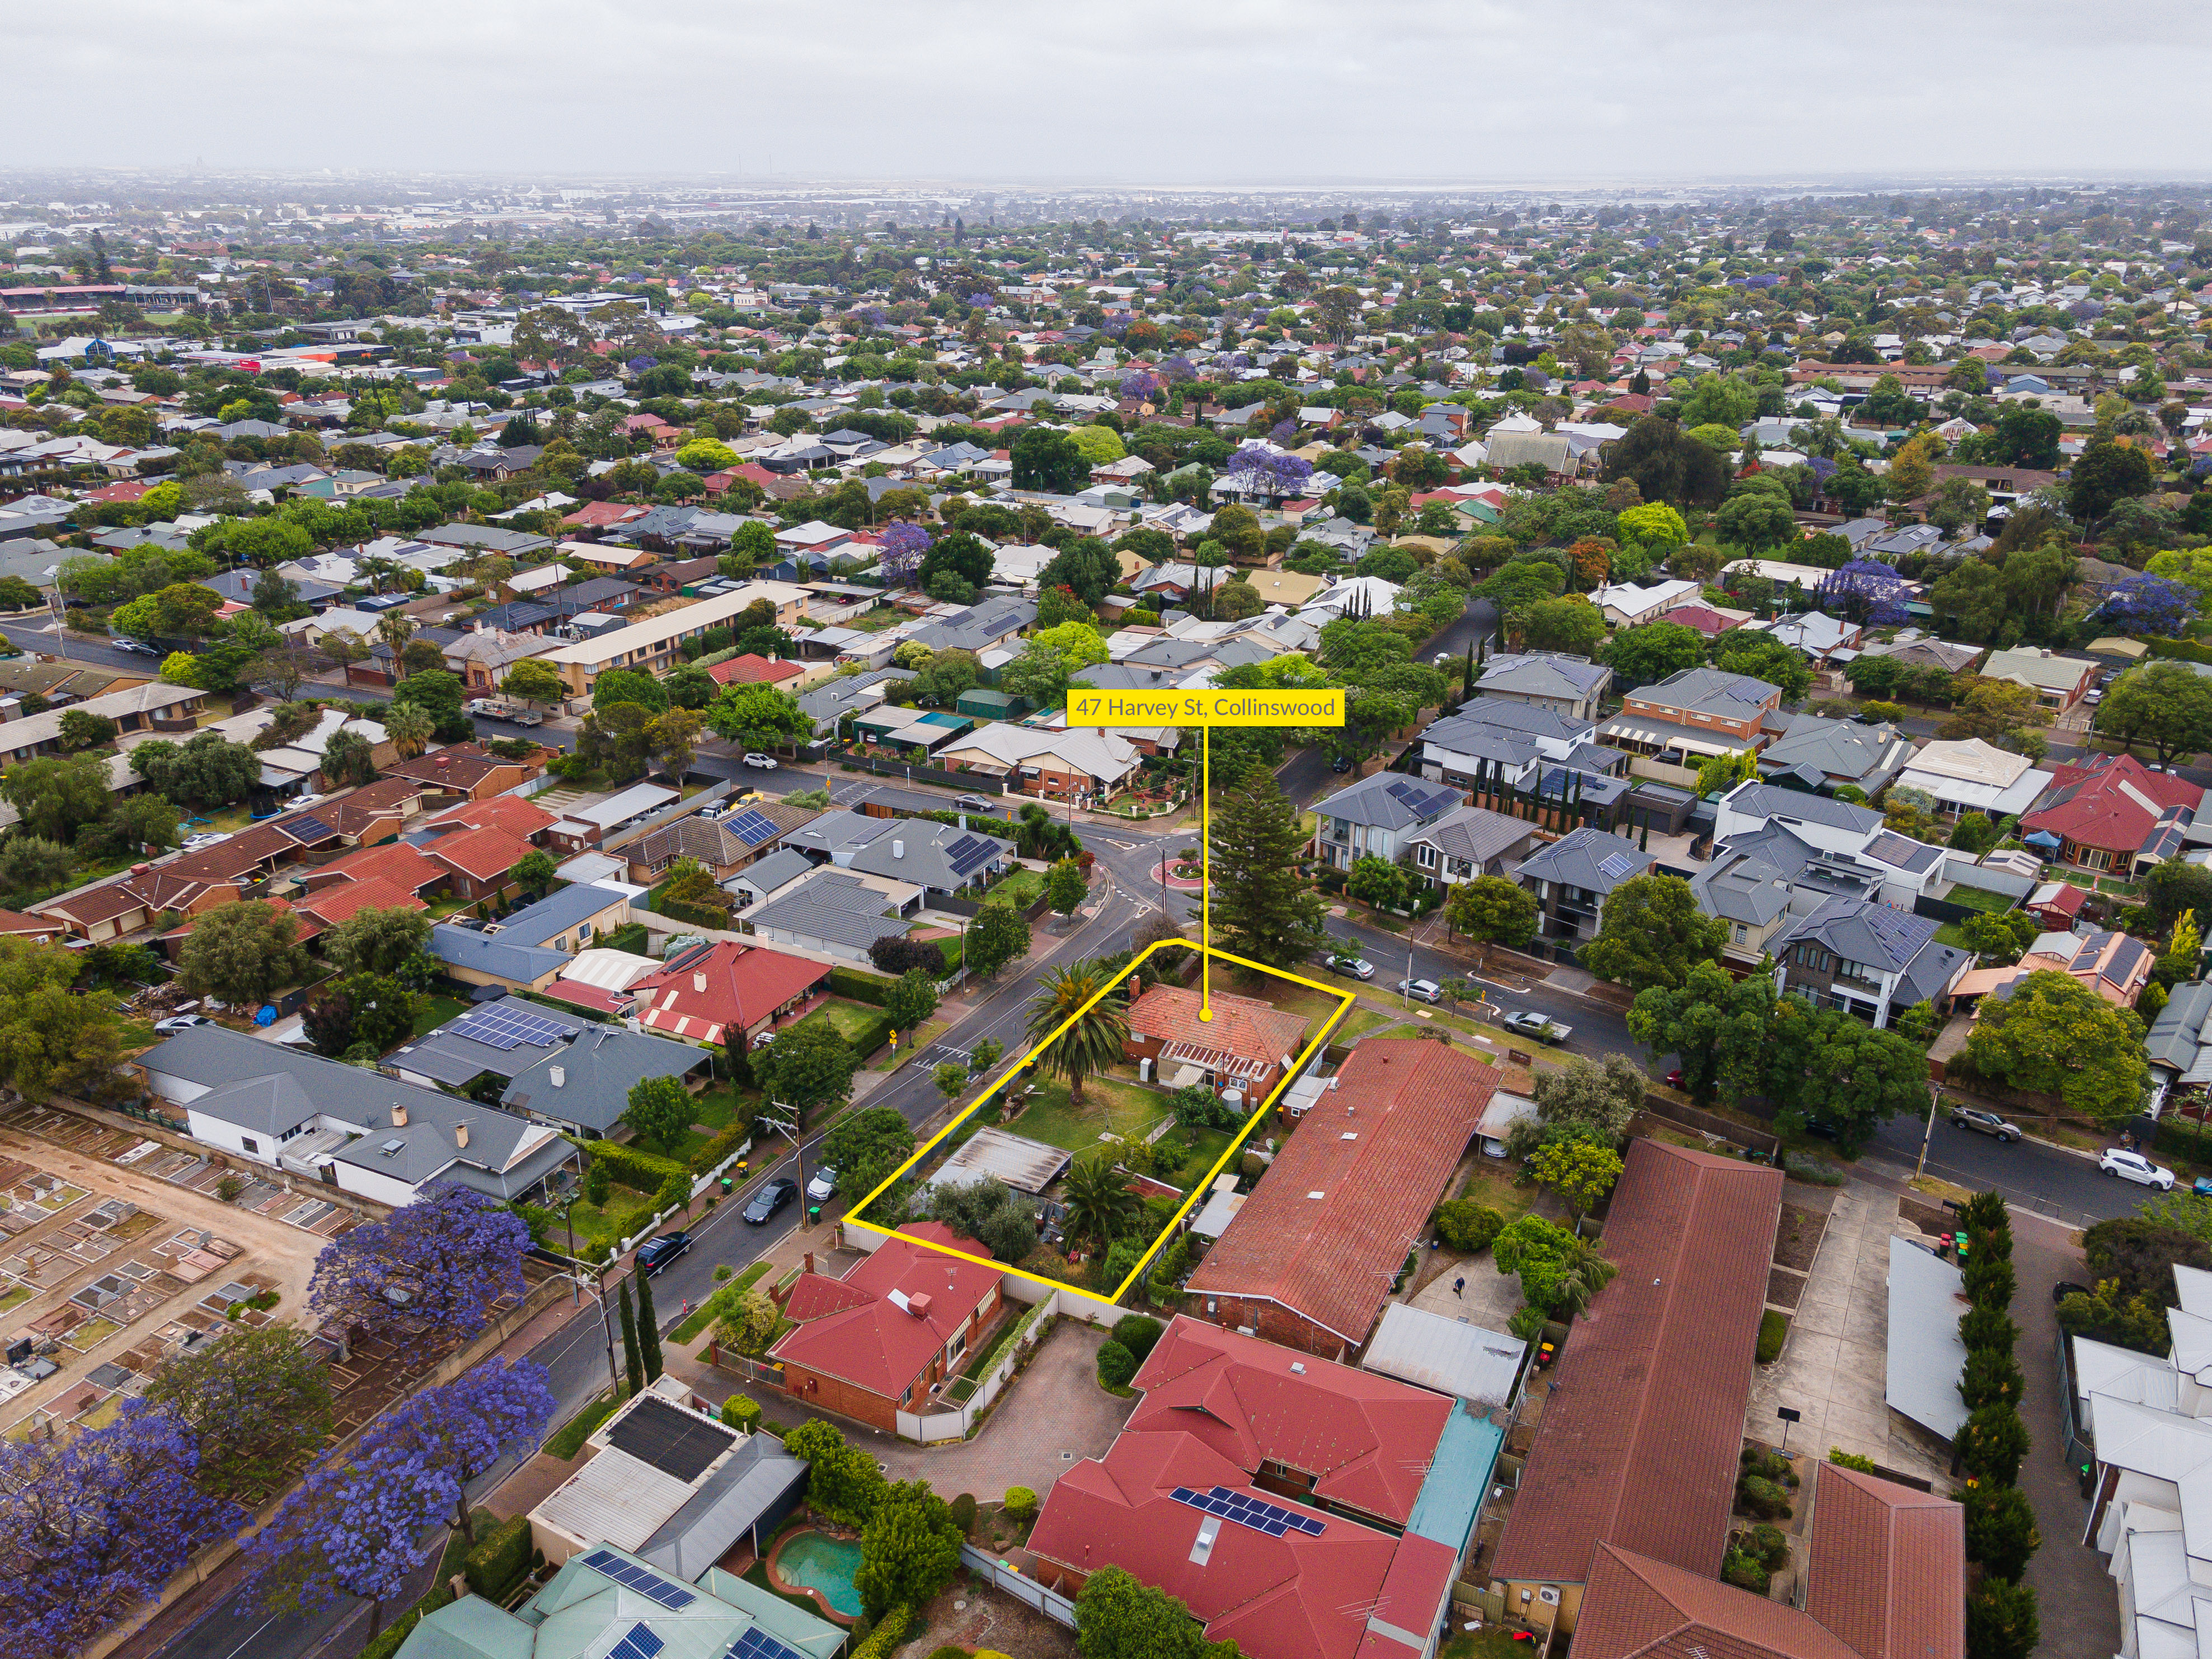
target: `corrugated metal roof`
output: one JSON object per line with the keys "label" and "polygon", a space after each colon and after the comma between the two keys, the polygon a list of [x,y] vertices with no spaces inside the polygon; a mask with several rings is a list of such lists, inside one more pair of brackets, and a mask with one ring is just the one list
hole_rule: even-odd
{"label": "corrugated metal roof", "polygon": [[1389,1304],[1361,1366],[1480,1405],[1502,1405],[1509,1397],[1527,1346],[1521,1339],[1400,1303]]}

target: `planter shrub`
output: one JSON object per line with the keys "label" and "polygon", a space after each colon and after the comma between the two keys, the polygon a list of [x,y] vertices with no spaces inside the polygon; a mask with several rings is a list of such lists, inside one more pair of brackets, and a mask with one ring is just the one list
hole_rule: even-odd
{"label": "planter shrub", "polygon": [[720,1421],[749,1435],[757,1431],[765,1413],[761,1403],[743,1394],[733,1394],[726,1400],[720,1410]]}
{"label": "planter shrub", "polygon": [[1762,1315],[1756,1351],[1757,1364],[1771,1364],[1779,1357],[1786,1340],[1790,1322],[1788,1316],[1770,1310]]}
{"label": "planter shrub", "polygon": [[1159,1321],[1144,1315],[1130,1314],[1117,1321],[1112,1330],[1112,1340],[1126,1349],[1140,1367],[1161,1336],[1164,1328]]}
{"label": "planter shrub", "polygon": [[1109,1340],[1100,1347],[1096,1360],[1097,1375],[1101,1382],[1110,1388],[1126,1387],[1138,1367],[1136,1359],[1128,1349],[1117,1341]]}
{"label": "planter shrub", "polygon": [[1790,1518],[1792,1513],[1788,1490],[1760,1476],[1746,1474],[1738,1482],[1738,1501],[1744,1509],[1763,1519]]}
{"label": "planter shrub", "polygon": [[1472,1255],[1487,1249],[1505,1224],[1504,1216],[1498,1209],[1467,1200],[1451,1200],[1439,1206],[1435,1218],[1436,1234],[1448,1247],[1459,1254]]}
{"label": "planter shrub", "polygon": [[1006,1488],[1003,1503],[1004,1511],[1009,1518],[1019,1522],[1033,1518],[1039,1508],[1038,1494],[1032,1489],[1018,1486]]}
{"label": "planter shrub", "polygon": [[501,1603],[515,1583],[529,1570],[532,1545],[532,1528],[527,1516],[518,1516],[489,1530],[463,1558],[462,1571],[472,1590],[489,1601]]}

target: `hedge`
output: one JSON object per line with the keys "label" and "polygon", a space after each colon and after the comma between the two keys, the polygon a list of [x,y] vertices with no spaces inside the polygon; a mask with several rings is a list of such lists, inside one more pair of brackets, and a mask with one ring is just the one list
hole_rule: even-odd
{"label": "hedge", "polygon": [[737,1152],[750,1136],[752,1123],[748,1119],[716,1133],[703,1146],[691,1154],[688,1161],[690,1170],[696,1176],[708,1173],[726,1158]]}
{"label": "hedge", "polygon": [[503,1601],[508,1590],[529,1569],[532,1547],[532,1527],[527,1516],[517,1516],[484,1534],[463,1559],[462,1569],[468,1583],[477,1595],[497,1604]]}
{"label": "hedge", "polygon": [[858,1029],[856,1033],[847,1040],[852,1050],[864,1060],[885,1043],[893,1028],[889,1014],[878,1014]]}
{"label": "hedge", "polygon": [[363,1648],[359,1659],[392,1659],[423,1616],[452,1603],[456,1599],[447,1584],[440,1583],[408,1611],[398,1618]]}
{"label": "hedge", "polygon": [[831,994],[879,1007],[884,1005],[890,989],[896,983],[896,980],[841,966],[830,969],[827,981]]}
{"label": "hedge", "polygon": [[749,1435],[757,1431],[764,1414],[764,1409],[759,1402],[743,1394],[732,1394],[725,1401],[720,1412],[720,1421]]}
{"label": "hedge", "polygon": [[672,1176],[689,1182],[690,1172],[684,1164],[641,1150],[600,1139],[581,1143],[596,1161],[605,1164],[611,1177],[626,1186],[648,1194],[657,1194]]}
{"label": "hedge", "polygon": [[868,1638],[854,1650],[850,1659],[886,1659],[903,1644],[912,1622],[912,1611],[907,1605],[901,1604],[888,1610]]}
{"label": "hedge", "polygon": [[1756,1349],[1757,1364],[1771,1364],[1779,1357],[1786,1340],[1790,1322],[1788,1316],[1769,1310],[1762,1315]]}

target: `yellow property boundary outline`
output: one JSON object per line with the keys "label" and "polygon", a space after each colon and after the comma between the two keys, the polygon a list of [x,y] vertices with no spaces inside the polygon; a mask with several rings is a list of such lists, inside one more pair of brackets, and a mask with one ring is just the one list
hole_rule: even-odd
{"label": "yellow property boundary outline", "polygon": [[[1156,951],[1168,948],[1200,949],[1194,943],[1170,939],[1150,945],[1042,1041],[1030,1048],[969,1105],[915,1152],[848,1213],[843,1223],[887,1237],[900,1237],[934,1251],[1010,1273],[1042,1285],[1096,1297],[1100,1293],[1009,1266],[987,1255],[975,1255],[859,1218],[880,1194],[924,1159],[947,1136],[988,1103],[1079,1018],[1139,968]],[[1198,1182],[1157,1237],[1146,1247],[1134,1270],[1102,1299],[1116,1304],[1139,1278],[1192,1208],[1271,1111],[1293,1078],[1303,1073],[1357,1000],[1355,994],[1208,947],[1204,955],[1340,998],[1339,1004],[1264,1101],[1252,1107],[1245,1122],[1216,1162]]]}

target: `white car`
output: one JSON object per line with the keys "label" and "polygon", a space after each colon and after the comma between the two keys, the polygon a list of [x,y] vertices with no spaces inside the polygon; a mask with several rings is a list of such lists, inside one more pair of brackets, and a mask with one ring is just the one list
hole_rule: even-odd
{"label": "white car", "polygon": [[744,764],[750,768],[770,770],[777,769],[779,763],[775,758],[767,754],[754,751],[745,753],[742,758]]}
{"label": "white car", "polygon": [[837,1190],[837,1174],[835,1169],[825,1166],[817,1171],[809,1182],[806,1189],[807,1197],[817,1203],[824,1202],[835,1195]]}
{"label": "white car", "polygon": [[2156,1164],[2137,1152],[2118,1148],[2106,1148],[2101,1156],[2099,1166],[2101,1173],[2168,1192],[2173,1188],[2175,1177],[2173,1170]]}
{"label": "white car", "polygon": [[171,1034],[211,1024],[210,1020],[198,1015],[185,1014],[166,1018],[155,1022],[155,1029],[160,1033]]}
{"label": "white car", "polygon": [[210,832],[196,833],[187,837],[180,844],[182,851],[195,852],[218,845],[232,838],[231,832]]}

